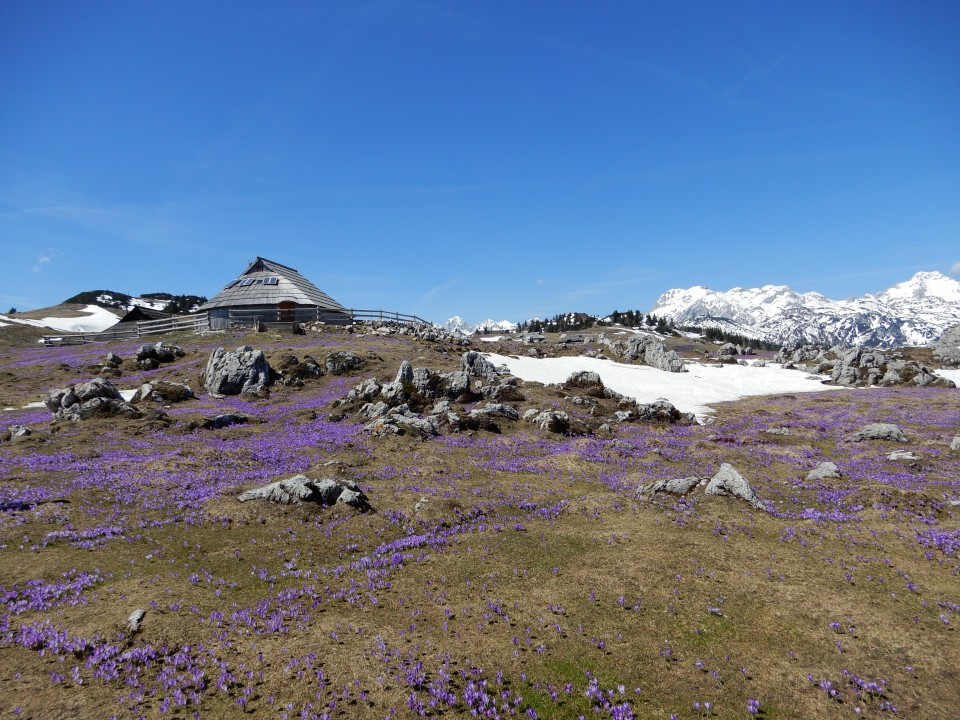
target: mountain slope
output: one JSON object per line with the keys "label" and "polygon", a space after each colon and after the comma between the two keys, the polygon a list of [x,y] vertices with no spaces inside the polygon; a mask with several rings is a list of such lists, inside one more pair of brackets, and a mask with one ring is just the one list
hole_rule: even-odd
{"label": "mountain slope", "polygon": [[514,332],[517,328],[517,324],[506,320],[496,321],[489,319],[483,321],[475,324],[468,323],[459,316],[453,316],[438,326],[448,332],[469,335],[479,332],[483,333]]}
{"label": "mountain slope", "polygon": [[701,286],[670,290],[660,296],[651,312],[680,326],[714,327],[751,338],[788,345],[797,343],[861,345],[880,348],[908,345],[924,345],[936,340],[946,328],[960,322],[960,283],[938,272],[919,272],[908,280],[879,293],[838,301],[814,292],[800,294],[785,286],[770,285],[751,289],[735,288],[721,293]]}

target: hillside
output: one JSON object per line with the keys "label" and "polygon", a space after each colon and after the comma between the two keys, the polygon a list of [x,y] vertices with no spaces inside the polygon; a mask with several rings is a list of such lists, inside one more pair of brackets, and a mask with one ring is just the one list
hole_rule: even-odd
{"label": "hillside", "polygon": [[88,304],[106,308],[114,308],[127,311],[137,306],[146,307],[172,314],[186,314],[190,312],[195,312],[198,307],[207,301],[207,297],[192,295],[175,295],[163,292],[145,293],[138,297],[115,291],[105,290],[91,290],[79,293],[64,301],[65,304]]}
{"label": "hillside", "polygon": [[[625,405],[588,382],[565,387],[509,377],[471,360],[478,373],[454,400],[429,399],[418,390],[456,379],[467,361],[459,341],[325,327],[304,336],[268,333],[169,336],[185,352],[153,370],[140,370],[132,359],[140,341],[114,341],[105,346],[5,349],[0,386],[5,425],[26,425],[32,434],[0,440],[0,670],[0,709],[21,717],[339,717],[693,718],[697,717],[832,718],[869,717],[952,718],[960,699],[954,676],[958,662],[960,497],[960,396],[955,388],[818,389],[805,371],[704,364],[703,382],[738,390],[752,377],[769,387],[786,375],[798,390],[722,403],[689,392],[695,402],[710,402],[708,425],[621,420],[585,436],[554,431],[525,415],[530,408],[595,425]],[[166,381],[191,384],[197,396],[175,404],[147,398],[135,406],[138,416],[52,422],[47,408],[23,407],[49,390],[96,375],[108,349],[123,358],[113,382],[124,392]],[[256,346],[283,376],[263,397],[213,397],[196,383],[212,352],[219,347]],[[418,410],[440,404],[463,421],[485,419],[435,436],[375,434],[362,398],[372,387]],[[240,493],[300,474],[355,482],[373,508],[238,501]],[[735,467],[757,492],[755,504],[694,489],[686,496],[637,496],[638,487],[681,478],[713,478],[725,462]],[[650,397],[673,394],[662,376],[692,384],[697,376],[622,365],[624,383],[641,373]],[[850,440],[864,423],[896,423],[908,441]],[[565,350],[552,341],[535,351],[573,366],[597,345]],[[521,346],[506,341],[482,344],[513,363]],[[702,344],[688,340],[687,362],[702,358]],[[822,462],[834,462],[840,473],[809,475]],[[616,363],[589,358],[603,372]],[[206,421],[231,414],[226,426]]]}

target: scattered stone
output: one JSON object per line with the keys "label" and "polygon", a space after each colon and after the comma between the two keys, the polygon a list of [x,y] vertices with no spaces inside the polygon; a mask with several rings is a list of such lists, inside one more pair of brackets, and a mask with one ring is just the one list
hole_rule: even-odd
{"label": "scattered stone", "polygon": [[127,620],[126,626],[127,630],[134,633],[138,631],[146,614],[145,610],[138,608],[131,612]]}
{"label": "scattered stone", "polygon": [[807,474],[805,480],[812,481],[823,479],[838,478],[843,476],[837,465],[832,462],[821,462],[812,470]]}
{"label": "scattered stone", "polygon": [[769,428],[763,432],[767,434],[787,436],[792,436],[793,434],[792,430],[787,427],[780,427],[778,428]]}
{"label": "scattered stone", "polygon": [[650,483],[640,485],[635,492],[636,497],[641,498],[652,499],[660,494],[686,495],[697,487],[706,484],[709,479],[696,477],[687,477],[687,478],[664,480],[660,480]]}
{"label": "scattered stone", "polygon": [[130,400],[130,404],[137,404],[148,399],[167,404],[173,404],[195,398],[192,388],[185,384],[161,380],[155,382],[142,384]]}
{"label": "scattered stone", "polygon": [[625,344],[623,340],[611,341],[602,334],[598,337],[598,342],[608,346],[615,356],[631,363],[638,362],[667,372],[686,372],[683,361],[675,351],[667,351],[662,341],[655,337],[644,335],[631,337]]}
{"label": "scattered stone", "polygon": [[949,447],[951,451],[955,451],[960,450],[960,436],[955,436],[952,440]]}
{"label": "scattered stone", "polygon": [[664,423],[687,425],[697,423],[694,413],[683,413],[665,399],[661,398],[652,403],[646,404],[637,404],[636,409],[636,419],[641,422]]}
{"label": "scattered stone", "polygon": [[210,430],[222,429],[234,425],[248,423],[249,417],[241,414],[228,413],[207,417],[200,423],[199,427]]}
{"label": "scattered stone", "polygon": [[122,364],[123,360],[120,356],[113,352],[108,352],[103,361],[105,365],[112,367],[117,367]]}
{"label": "scattered stone", "polygon": [[704,491],[706,495],[730,496],[743,499],[756,509],[764,509],[756,493],[745,478],[731,465],[727,463],[723,463],[718,471],[709,482]]}
{"label": "scattered stone", "polygon": [[570,418],[568,414],[562,411],[556,410],[546,410],[541,412],[532,418],[532,422],[542,430],[560,434],[568,431],[570,427]]}
{"label": "scattered stone", "polygon": [[325,373],[323,367],[312,357],[308,355],[301,361],[296,356],[286,355],[281,358],[279,366],[281,373],[280,384],[291,387],[303,387],[305,381],[323,377]]}
{"label": "scattered stone", "polygon": [[722,345],[717,352],[718,357],[733,357],[741,354],[738,346],[728,342]]}
{"label": "scattered stone", "polygon": [[267,393],[273,372],[261,350],[255,350],[249,346],[243,346],[230,353],[221,347],[214,350],[209,359],[203,377],[203,385],[212,396],[248,394],[261,396]]}
{"label": "scattered stone", "polygon": [[910,451],[899,450],[890,453],[886,456],[888,460],[895,461],[915,461],[920,459],[920,457],[914,453]]}
{"label": "scattered stone", "polygon": [[28,426],[20,424],[9,425],[8,431],[10,439],[14,440],[32,435],[32,432]]}
{"label": "scattered stone", "polygon": [[908,442],[907,437],[899,427],[893,424],[887,423],[872,423],[864,426],[856,433],[848,437],[848,441],[859,442],[863,440],[887,440],[899,442]]}
{"label": "scattered stone", "polygon": [[139,346],[135,354],[135,360],[139,369],[146,370],[150,370],[158,368],[160,364],[174,361],[177,357],[182,357],[186,354],[180,347],[172,345],[168,345],[162,342],[151,345],[147,344]]}

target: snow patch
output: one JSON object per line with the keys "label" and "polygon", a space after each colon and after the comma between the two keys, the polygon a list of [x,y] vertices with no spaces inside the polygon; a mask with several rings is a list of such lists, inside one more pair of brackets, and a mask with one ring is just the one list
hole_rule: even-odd
{"label": "snow patch", "polygon": [[700,420],[713,412],[711,404],[755,396],[786,393],[835,391],[846,388],[822,385],[819,378],[813,378],[795,370],[785,370],[780,366],[769,364],[765,367],[726,365],[721,369],[690,362],[686,364],[688,373],[670,373],[646,366],[632,365],[581,356],[552,358],[513,357],[490,353],[483,353],[495,365],[506,365],[512,374],[522,379],[547,383],[563,383],[573,372],[584,370],[597,372],[607,387],[645,404],[664,397],[682,411],[695,413]]}

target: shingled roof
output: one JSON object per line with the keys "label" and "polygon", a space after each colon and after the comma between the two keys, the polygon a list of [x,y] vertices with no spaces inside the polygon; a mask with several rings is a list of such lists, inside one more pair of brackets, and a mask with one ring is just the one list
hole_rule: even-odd
{"label": "shingled roof", "polygon": [[216,308],[229,307],[276,305],[282,302],[292,302],[300,306],[313,306],[333,310],[346,310],[342,306],[327,295],[305,278],[295,269],[258,256],[239,277],[227,284],[223,290],[198,309],[203,310],[211,310]]}

